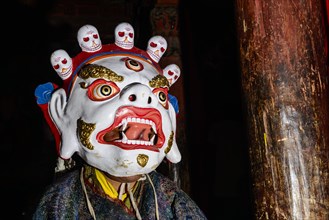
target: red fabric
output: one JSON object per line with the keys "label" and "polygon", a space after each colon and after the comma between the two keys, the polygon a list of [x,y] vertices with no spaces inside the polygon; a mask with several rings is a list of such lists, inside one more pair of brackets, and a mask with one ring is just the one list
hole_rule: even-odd
{"label": "red fabric", "polygon": [[[52,120],[49,113],[49,108],[48,110],[49,104],[47,103],[43,104],[40,104],[38,105],[41,109],[43,113],[43,115],[46,121],[50,128],[52,133],[54,136],[55,139],[56,149],[59,156],[60,140],[60,135],[58,130],[56,126]],[[54,89],[57,89],[58,87],[57,85],[53,83]]]}

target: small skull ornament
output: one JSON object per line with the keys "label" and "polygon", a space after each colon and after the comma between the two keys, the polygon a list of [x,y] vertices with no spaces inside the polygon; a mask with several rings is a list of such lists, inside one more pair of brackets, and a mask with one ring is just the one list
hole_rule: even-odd
{"label": "small skull ornament", "polygon": [[124,49],[129,49],[133,48],[134,44],[134,30],[132,26],[128,23],[124,22],[121,22],[115,29],[115,44],[120,47]]}
{"label": "small skull ornament", "polygon": [[171,86],[177,81],[177,80],[180,76],[180,72],[181,73],[179,66],[178,68],[178,65],[174,64],[171,64],[167,66],[163,69],[163,75],[168,79],[170,87]]}
{"label": "small skull ornament", "polygon": [[82,50],[89,53],[99,51],[102,47],[102,45],[100,37],[98,31],[94,26],[90,25],[85,25],[81,27],[78,32],[77,37],[79,44]]}
{"label": "small skull ornament", "polygon": [[167,48],[167,42],[163,36],[157,35],[158,36],[154,36],[149,39],[147,47],[147,52],[148,54],[157,64],[165,52]]}
{"label": "small skull ornament", "polygon": [[67,79],[72,74],[72,70],[73,64],[72,59],[65,50],[61,49],[58,49],[51,54],[50,61],[52,65],[53,68],[61,78],[63,80]]}

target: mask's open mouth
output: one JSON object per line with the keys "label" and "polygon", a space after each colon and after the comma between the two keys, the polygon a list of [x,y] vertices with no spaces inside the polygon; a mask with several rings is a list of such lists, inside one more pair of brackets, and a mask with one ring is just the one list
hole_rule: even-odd
{"label": "mask's open mouth", "polygon": [[104,135],[104,140],[107,142],[117,141],[121,141],[122,143],[131,144],[152,145],[156,145],[157,141],[157,136],[155,127],[155,123],[153,121],[137,118],[125,118],[120,124],[119,126]]}
{"label": "mask's open mouth", "polygon": [[104,144],[108,144],[115,145],[121,148],[129,150],[130,149],[146,149],[156,151],[163,145],[164,140],[164,136],[161,128],[162,126],[160,113],[156,110],[152,109],[145,109],[133,107],[123,107],[118,110],[116,114],[116,118],[113,124],[108,128],[102,131],[97,135],[97,139],[100,143]]}

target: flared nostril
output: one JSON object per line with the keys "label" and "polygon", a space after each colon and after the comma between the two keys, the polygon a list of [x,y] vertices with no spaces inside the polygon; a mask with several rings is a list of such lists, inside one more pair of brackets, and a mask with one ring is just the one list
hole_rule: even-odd
{"label": "flared nostril", "polygon": [[136,99],[136,95],[135,94],[131,94],[131,96],[130,94],[128,98],[129,100],[130,101],[135,101]]}
{"label": "flared nostril", "polygon": [[120,99],[124,100],[124,102],[128,104],[128,103],[136,105],[146,106],[155,105],[157,104],[157,99],[150,88],[148,86],[140,84],[141,83],[132,83],[123,88],[120,94]]}

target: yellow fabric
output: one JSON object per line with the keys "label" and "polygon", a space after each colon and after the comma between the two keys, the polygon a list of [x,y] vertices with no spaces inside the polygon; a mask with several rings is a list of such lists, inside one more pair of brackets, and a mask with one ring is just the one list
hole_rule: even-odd
{"label": "yellow fabric", "polygon": [[[114,199],[118,199],[118,193],[111,183],[108,181],[107,180],[104,174],[100,171],[96,169],[95,170],[96,177],[105,193],[110,197]],[[121,200],[124,201],[124,200],[127,196],[127,193],[124,193]]]}

